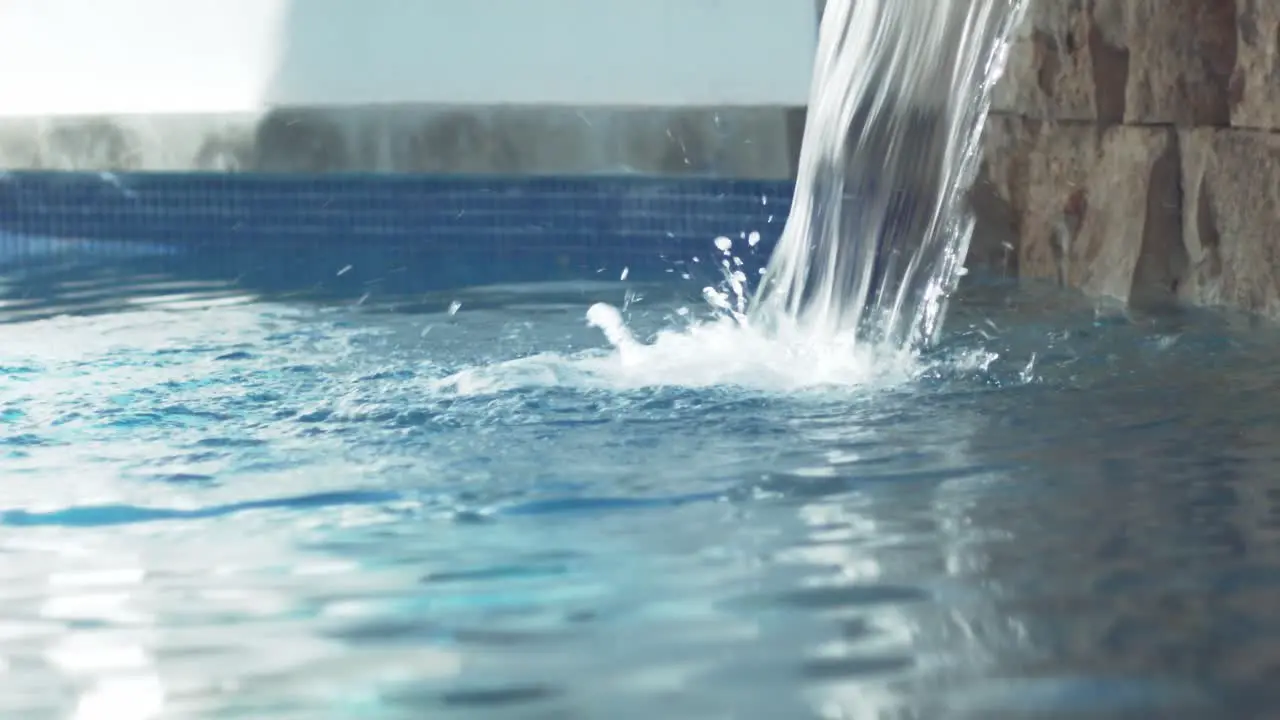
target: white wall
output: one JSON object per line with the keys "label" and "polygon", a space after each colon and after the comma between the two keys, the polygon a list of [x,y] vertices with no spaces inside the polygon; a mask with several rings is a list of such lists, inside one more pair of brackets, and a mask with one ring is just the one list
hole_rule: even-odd
{"label": "white wall", "polygon": [[0,116],[28,116],[254,112],[275,105],[336,106],[364,104],[551,104],[629,106],[804,105],[816,41],[816,7],[812,0],[0,0]]}

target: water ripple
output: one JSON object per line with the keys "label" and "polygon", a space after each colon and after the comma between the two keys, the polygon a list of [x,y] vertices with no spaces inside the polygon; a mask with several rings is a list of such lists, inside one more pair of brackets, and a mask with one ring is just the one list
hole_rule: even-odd
{"label": "water ripple", "polygon": [[[956,334],[906,376],[786,389],[806,368],[755,357],[725,368],[715,363],[761,347],[728,332],[667,345],[684,354],[655,370],[628,370],[582,319],[585,306],[527,314],[499,306],[440,316],[260,303],[29,320],[0,329],[0,672],[6,680],[0,716],[67,717],[66,703],[115,682],[162,683],[172,717],[490,717],[803,717],[894,709],[921,717],[1125,716],[1261,718],[1280,704],[1273,680],[1280,630],[1271,612],[1280,596],[1280,512],[1276,348],[1264,335],[1223,339],[1224,323],[1132,317],[1100,323],[1072,297],[1054,305],[1030,290],[975,291],[952,315]],[[636,306],[625,319],[637,337],[653,337],[673,308]],[[539,337],[568,338],[556,354],[530,345],[524,323]],[[741,382],[743,369],[766,363],[769,382]]]}
{"label": "water ripple", "polygon": [[304,511],[327,507],[347,505],[378,505],[399,501],[403,496],[397,493],[353,492],[321,493],[291,497],[266,499],[190,509],[159,508],[124,505],[81,506],[49,511],[0,510],[0,524],[20,527],[53,526],[86,528],[172,520],[199,520],[215,518],[251,511],[277,509],[281,510]]}

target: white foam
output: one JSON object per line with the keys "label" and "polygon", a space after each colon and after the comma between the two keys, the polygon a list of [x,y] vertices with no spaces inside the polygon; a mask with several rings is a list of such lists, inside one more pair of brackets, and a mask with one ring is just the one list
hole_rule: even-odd
{"label": "white foam", "polygon": [[[659,332],[650,343],[637,342],[627,334],[628,340],[616,345],[617,353],[576,359],[577,367],[602,384],[613,387],[677,386],[686,387],[736,386],[760,390],[786,392],[832,386],[853,387],[881,386],[904,381],[913,376],[918,364],[910,353],[888,351],[855,342],[852,337],[827,338],[802,332],[798,327],[767,333],[738,320],[737,313]],[[592,320],[622,321],[614,309],[598,304],[587,313]],[[617,328],[601,327],[609,338],[617,337]]]}
{"label": "white foam", "polygon": [[904,382],[916,376],[921,367],[913,353],[856,342],[852,335],[830,338],[798,326],[771,326],[769,333],[753,326],[735,308],[731,295],[745,296],[749,291],[745,286],[738,294],[706,288],[705,293],[715,313],[710,319],[690,319],[687,309],[675,315],[687,324],[660,331],[648,342],[640,342],[627,327],[620,309],[604,303],[593,304],[586,313],[587,322],[600,329],[613,350],[601,349],[576,353],[545,353],[464,370],[433,383],[435,390],[464,395],[487,394],[529,387],[567,387],[614,390],[667,387],[694,388],[735,387],[771,393],[785,393],[824,388],[870,389]]}

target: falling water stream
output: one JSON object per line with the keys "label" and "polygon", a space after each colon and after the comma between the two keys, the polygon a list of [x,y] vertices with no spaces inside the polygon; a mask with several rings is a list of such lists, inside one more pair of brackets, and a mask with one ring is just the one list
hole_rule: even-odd
{"label": "falling water stream", "polygon": [[782,239],[771,260],[750,319],[769,328],[793,324],[806,333],[826,338],[851,333],[861,340],[913,348],[933,342],[941,326],[947,298],[961,276],[973,225],[965,203],[978,160],[978,145],[993,85],[1002,72],[1009,39],[1025,8],[1026,0],[829,0],[823,16],[794,201]]}
{"label": "falling water stream", "polygon": [[830,384],[859,384],[912,374],[913,357],[938,338],[949,298],[961,277],[974,223],[966,198],[978,165],[979,143],[993,87],[1002,72],[1010,39],[1025,10],[1026,0],[830,0],[824,9],[794,197],[785,229],[754,294],[743,262],[727,236],[715,240],[724,283],[704,289],[704,296],[720,316],[716,321],[659,333],[651,344],[635,339],[619,309],[600,302],[588,310],[587,321],[601,330],[630,372],[653,369],[648,379],[701,377],[785,388]]}

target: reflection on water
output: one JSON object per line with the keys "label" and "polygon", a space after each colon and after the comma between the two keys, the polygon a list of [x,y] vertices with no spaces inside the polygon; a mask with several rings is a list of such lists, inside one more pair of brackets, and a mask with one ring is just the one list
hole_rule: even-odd
{"label": "reflection on water", "polygon": [[[180,287],[152,293],[182,302],[121,303],[96,316],[29,316],[0,328],[0,716],[28,718],[391,717],[492,718],[1266,717],[1280,705],[1273,682],[1280,665],[1280,627],[1272,616],[1280,585],[1276,337],[1230,318],[1183,314],[1154,317],[1101,314],[1072,296],[976,285],[960,301],[940,349],[898,375],[835,371],[822,387],[783,382],[787,364],[767,357],[776,384],[703,383],[698,357],[731,358],[725,347],[668,359],[663,379],[627,367],[582,316],[593,301],[623,305],[620,288],[581,285],[542,293],[517,288],[361,306],[219,295],[195,301]],[[655,287],[629,309],[628,328],[646,342],[698,301]],[[712,332],[698,342],[739,342]]]}

